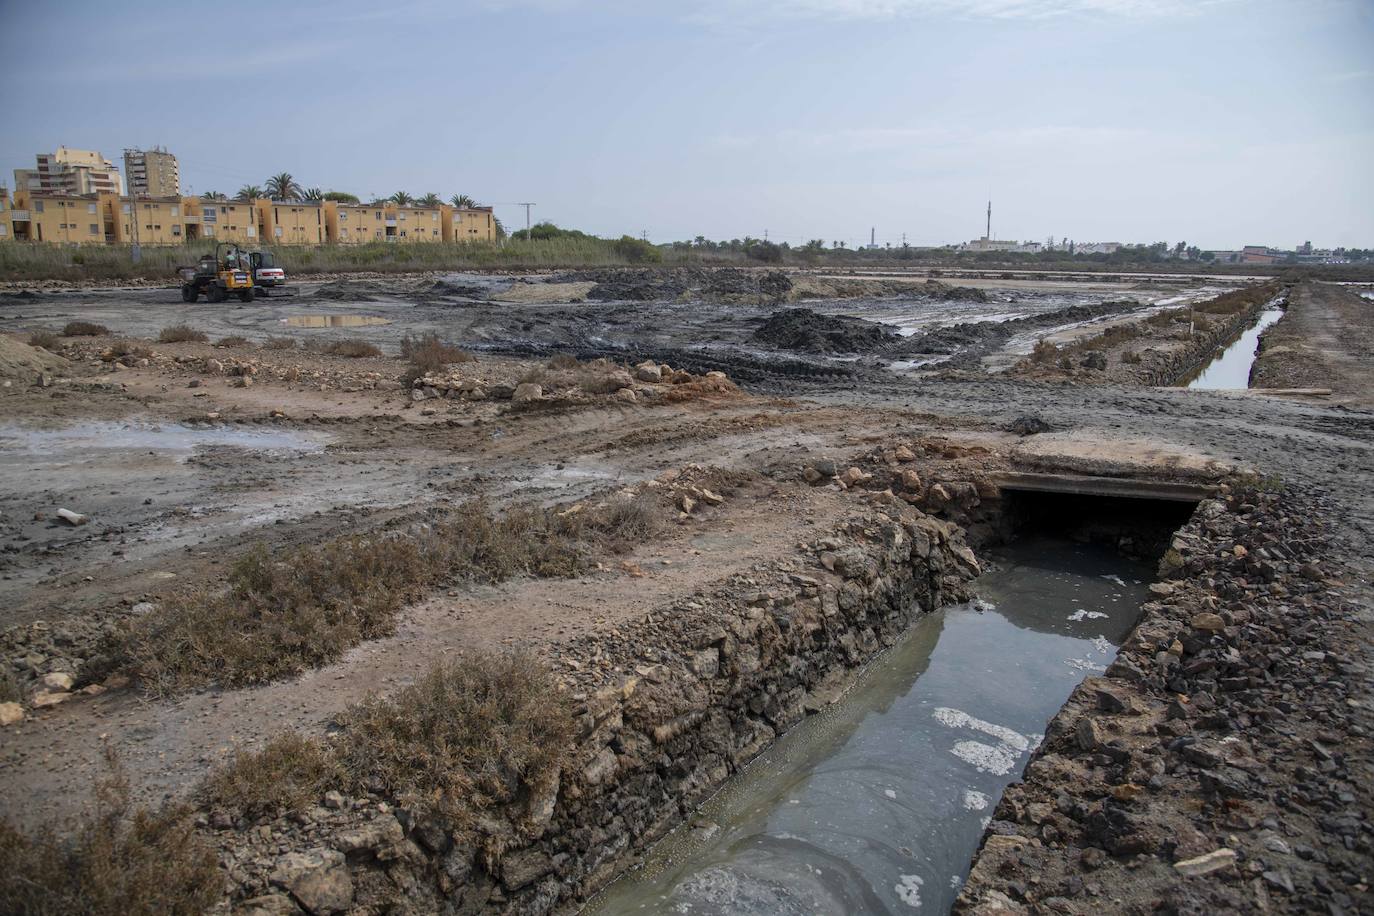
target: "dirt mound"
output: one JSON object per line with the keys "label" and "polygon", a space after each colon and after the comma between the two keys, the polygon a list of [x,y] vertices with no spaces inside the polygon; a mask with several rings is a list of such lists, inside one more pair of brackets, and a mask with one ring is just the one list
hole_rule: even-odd
{"label": "dirt mound", "polygon": [[367,302],[376,301],[374,297],[356,282],[341,280],[324,284],[315,291],[312,298],[333,301]]}
{"label": "dirt mound", "polygon": [[816,353],[854,353],[881,349],[897,336],[880,324],[852,317],[824,315],[805,308],[795,308],[775,312],[754,333],[754,339],[785,349]]}
{"label": "dirt mound", "polygon": [[978,288],[957,286],[952,286],[933,279],[928,281],[920,289],[920,293],[923,297],[947,301],[964,301],[984,303],[991,301],[986,291]]}
{"label": "dirt mound", "polygon": [[0,335],[0,378],[33,382],[39,373],[60,373],[70,369],[70,362],[64,358],[27,344],[8,336]]}
{"label": "dirt mound", "polygon": [[697,268],[667,268],[613,269],[574,272],[552,276],[551,283],[591,282],[595,284],[586,294],[587,299],[595,301],[641,301],[670,300],[692,297],[721,302],[758,302],[783,301],[793,289],[792,281],[785,272],[778,270],[759,271],[734,268],[701,269]]}

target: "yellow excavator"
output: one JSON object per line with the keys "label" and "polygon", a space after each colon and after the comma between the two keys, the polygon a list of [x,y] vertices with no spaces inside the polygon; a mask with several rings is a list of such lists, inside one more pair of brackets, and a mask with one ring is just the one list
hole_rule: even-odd
{"label": "yellow excavator", "polygon": [[178,272],[182,280],[182,297],[184,302],[196,302],[203,292],[209,302],[216,303],[223,302],[231,295],[237,295],[242,302],[249,302],[254,298],[253,273],[248,254],[243,252],[235,245],[221,242],[216,245],[214,254],[205,254],[194,267],[179,267]]}

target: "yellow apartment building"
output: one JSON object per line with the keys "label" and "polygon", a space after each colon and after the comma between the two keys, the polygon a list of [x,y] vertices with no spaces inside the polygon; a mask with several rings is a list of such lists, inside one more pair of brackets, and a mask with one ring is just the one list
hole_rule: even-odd
{"label": "yellow apartment building", "polygon": [[130,244],[136,240],[143,246],[167,246],[209,240],[252,245],[352,245],[386,241],[396,243],[495,242],[495,223],[490,208],[458,210],[449,206],[400,206],[389,202],[370,206],[323,201],[221,200],[174,196],[129,198],[110,192],[86,195],[32,192],[20,189],[11,202],[6,191],[0,211],[0,239],[58,244]]}
{"label": "yellow apartment building", "polygon": [[13,240],[65,244],[105,244],[105,216],[98,197],[61,194],[32,195],[22,189],[15,194],[14,208],[10,213]]}
{"label": "yellow apartment building", "polygon": [[185,198],[189,202],[194,202],[194,209],[200,213],[198,224],[198,238],[220,242],[255,244],[261,243],[258,224],[259,214],[256,201],[236,200],[232,201],[204,200],[197,198]]}
{"label": "yellow apartment building", "polygon": [[12,218],[14,206],[7,188],[0,187],[0,241],[8,241],[13,239],[13,231]]}
{"label": "yellow apartment building", "polygon": [[326,240],[331,243],[350,245],[384,240],[385,235],[385,210],[383,206],[372,206],[325,201]]}
{"label": "yellow apartment building", "polygon": [[298,244],[321,245],[327,241],[325,213],[326,203],[318,201],[275,201],[260,199],[253,202],[257,213],[258,238],[266,245],[294,245]]}
{"label": "yellow apartment building", "polygon": [[464,209],[450,208],[451,228],[444,240],[454,242],[493,242],[497,239],[493,212],[490,207],[482,208]]}

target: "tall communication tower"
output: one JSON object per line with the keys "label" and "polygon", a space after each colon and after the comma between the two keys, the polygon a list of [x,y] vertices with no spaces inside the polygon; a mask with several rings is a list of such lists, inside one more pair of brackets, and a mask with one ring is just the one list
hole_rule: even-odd
{"label": "tall communication tower", "polygon": [[985,238],[992,240],[991,231],[991,217],[992,209],[991,200],[989,199],[987,207],[987,226]]}

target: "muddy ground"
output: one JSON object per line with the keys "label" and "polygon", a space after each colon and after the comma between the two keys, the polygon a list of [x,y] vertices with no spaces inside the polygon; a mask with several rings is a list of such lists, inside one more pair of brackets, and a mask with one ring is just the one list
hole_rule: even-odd
{"label": "muddy ground", "polygon": [[[171,290],[111,290],[0,296],[0,329],[15,335],[80,319],[108,325],[109,337],[64,339],[57,349],[71,363],[42,369],[8,362],[0,394],[0,581],[7,664],[27,677],[82,669],[107,628],[189,583],[214,582],[234,555],[256,543],[277,551],[477,496],[501,504],[570,502],[701,466],[745,475],[721,505],[665,514],[669,533],[575,581],[525,580],[444,590],[408,609],[395,636],[358,646],[337,663],[267,687],[152,699],[114,681],[42,709],[24,699],[24,719],[0,731],[0,811],[22,824],[55,823],[81,809],[109,742],[144,800],[178,797],[236,748],[255,746],[284,727],[318,734],[344,705],[412,681],[431,661],[467,647],[526,647],[549,659],[721,582],[793,555],[797,539],[827,530],[854,505],[840,488],[805,486],[797,469],[821,455],[847,462],[898,438],[1032,468],[1180,478],[1238,468],[1303,486],[1333,517],[1330,551],[1367,583],[1374,568],[1374,415],[1358,395],[1374,390],[1374,358],[1341,335],[1284,319],[1284,346],[1310,345],[1331,356],[1334,387],[1353,395],[1330,403],[1233,393],[1014,378],[1001,374],[1040,338],[1217,289],[1094,290],[1024,285],[950,296],[945,286],[794,303],[701,301],[668,276],[661,301],[596,301],[587,294],[606,277],[494,278],[487,276],[306,284],[299,296],[230,306],[184,305]],[[555,354],[666,362],[695,373],[723,370],[740,390],[634,381],[634,397],[549,390],[532,409],[501,397]],[[434,332],[478,356],[458,369],[492,396],[415,398],[400,382],[407,366],[395,356],[403,336]],[[1369,594],[1352,589],[1361,618],[1341,649],[1357,660],[1345,674],[1358,704],[1369,701]],[[383,348],[383,357],[358,359],[260,347],[271,336],[314,342],[360,337]],[[207,332],[210,343],[145,343],[152,355],[116,361],[106,351],[118,338],[151,338],[178,321]],[[1344,311],[1321,313],[1327,329],[1368,316],[1342,295],[1312,286],[1299,302],[1340,302]],[[78,527],[57,519],[59,507],[90,517]],[[230,334],[248,343],[213,347]]]}

